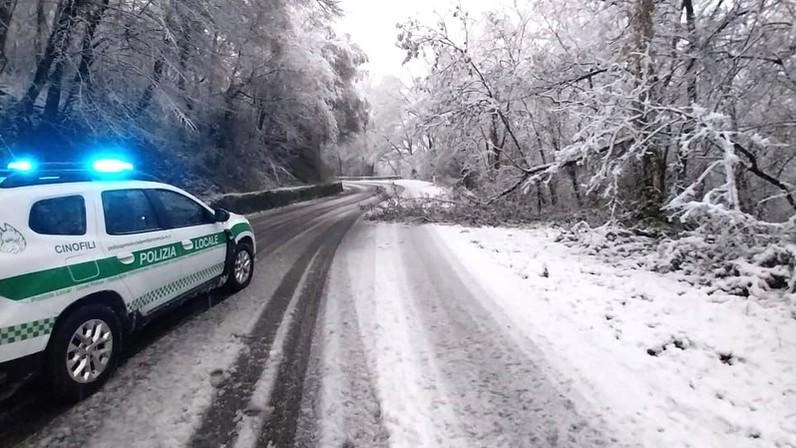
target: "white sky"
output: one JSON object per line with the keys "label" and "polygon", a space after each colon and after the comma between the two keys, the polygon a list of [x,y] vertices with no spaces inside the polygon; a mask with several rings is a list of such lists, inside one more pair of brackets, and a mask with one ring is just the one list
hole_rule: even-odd
{"label": "white sky", "polygon": [[436,11],[444,13],[450,10],[458,3],[473,14],[483,11],[499,2],[494,0],[342,0],[341,5],[346,15],[339,20],[335,30],[340,34],[350,34],[353,41],[367,53],[370,63],[364,68],[370,72],[372,81],[376,81],[389,74],[406,79],[410,74],[419,75],[417,66],[407,68],[401,66],[405,55],[396,45],[398,32],[395,26],[397,22],[405,22],[408,17],[420,17],[425,23],[435,23]]}

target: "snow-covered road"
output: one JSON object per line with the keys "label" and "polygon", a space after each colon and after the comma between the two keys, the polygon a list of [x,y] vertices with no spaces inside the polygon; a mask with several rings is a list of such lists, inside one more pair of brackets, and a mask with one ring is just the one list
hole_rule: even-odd
{"label": "snow-covered road", "polygon": [[451,252],[437,242],[432,228],[358,222],[344,240],[333,263],[308,375],[318,392],[304,398],[302,420],[306,429],[298,438],[301,446],[492,447],[559,446],[581,447],[618,445],[593,413],[581,413],[572,397],[562,394],[555,377],[536,347],[503,317],[477,282],[473,282]]}
{"label": "snow-covered road", "polygon": [[[256,274],[249,288],[232,297],[210,296],[201,297],[157,320],[138,334],[128,351],[129,356],[99,393],[70,408],[53,405],[34,383],[9,401],[0,403],[0,446],[118,446],[133,447],[216,446],[236,440],[238,434],[248,433],[243,416],[255,418],[267,415],[259,408],[290,401],[297,379],[300,385],[302,376],[300,363],[294,374],[282,371],[300,356],[293,356],[299,341],[310,337],[329,262],[339,241],[362,211],[360,207],[373,199],[373,191],[357,186],[341,196],[303,203],[253,216],[251,220],[258,239],[258,258]],[[274,419],[293,420],[294,409],[289,406],[277,413],[268,412]],[[271,397],[271,389],[293,391],[286,397]],[[291,438],[289,426],[278,422],[277,428]]]}
{"label": "snow-covered road", "polygon": [[[125,362],[101,392],[70,408],[58,408],[33,386],[0,408],[0,446],[177,447],[512,447],[719,446],[732,439],[712,432],[718,418],[695,405],[687,410],[693,417],[685,420],[679,412],[659,413],[655,410],[680,408],[681,391],[675,369],[660,377],[675,380],[672,395],[659,389],[642,370],[664,365],[635,345],[624,344],[605,323],[616,326],[624,315],[617,311],[605,319],[601,301],[623,297],[628,272],[618,272],[613,287],[601,289],[591,283],[613,281],[609,266],[570,253],[527,231],[528,240],[511,236],[514,231],[377,223],[358,219],[374,198],[371,184],[357,184],[340,197],[304,203],[251,217],[258,239],[258,269],[250,288],[232,297],[202,297],[157,321],[137,338]],[[423,185],[408,183],[404,194],[422,196]],[[668,286],[665,280],[650,273],[638,278]],[[629,367],[622,364],[638,351],[642,360]],[[747,437],[741,430],[741,439],[754,443],[761,439]],[[787,385],[786,377],[769,378]],[[638,283],[652,294],[658,290]],[[762,441],[770,435],[763,426]]]}

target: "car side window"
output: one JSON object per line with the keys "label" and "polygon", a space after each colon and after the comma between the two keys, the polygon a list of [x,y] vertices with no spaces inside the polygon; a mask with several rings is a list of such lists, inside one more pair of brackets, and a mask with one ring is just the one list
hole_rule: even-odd
{"label": "car side window", "polygon": [[31,208],[29,218],[29,226],[31,230],[39,234],[46,235],[77,236],[86,234],[86,210],[84,198],[80,196],[68,196],[64,197],[42,200],[35,203]]}
{"label": "car side window", "polygon": [[173,191],[157,189],[155,190],[148,190],[148,193],[160,207],[160,212],[166,221],[166,225],[170,228],[178,228],[209,224],[214,221],[207,209],[188,197]]}
{"label": "car side window", "polygon": [[153,207],[144,191],[131,189],[132,190],[114,190],[102,192],[102,199],[106,230],[109,235],[124,235],[148,232],[163,229]]}

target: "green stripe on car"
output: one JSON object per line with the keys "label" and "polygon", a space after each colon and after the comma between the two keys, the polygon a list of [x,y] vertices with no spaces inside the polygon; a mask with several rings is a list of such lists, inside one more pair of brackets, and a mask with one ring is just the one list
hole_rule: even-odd
{"label": "green stripe on car", "polygon": [[194,245],[190,250],[184,248],[180,242],[146,249],[133,252],[134,258],[133,263],[125,264],[115,257],[111,257],[60,267],[28,273],[0,280],[0,296],[15,301],[23,300],[75,286],[86,283],[112,278],[144,268],[189,255],[221,245],[226,244],[225,232],[218,232],[191,239]]}
{"label": "green stripe on car", "polygon": [[[173,297],[181,293],[185,292],[222,274],[225,266],[221,263],[187,276],[169,284],[151,291],[136,299],[128,305],[128,311],[133,312],[149,304],[168,297]],[[8,327],[0,327],[0,345],[15,343],[41,336],[48,336],[52,330],[56,317],[23,323]]]}
{"label": "green stripe on car", "polygon": [[253,233],[251,225],[247,222],[242,222],[244,223],[239,223],[232,226],[231,231],[234,237],[236,237],[239,235],[244,232],[251,232]]}
{"label": "green stripe on car", "polygon": [[0,345],[15,343],[41,336],[45,336],[49,335],[55,322],[55,318],[49,318],[15,325],[10,327],[0,328]]}
{"label": "green stripe on car", "polygon": [[224,269],[224,264],[220,263],[173,282],[151,291],[136,299],[128,305],[128,312],[133,312],[152,303],[158,302],[165,298],[173,298],[194,288],[222,274]]}

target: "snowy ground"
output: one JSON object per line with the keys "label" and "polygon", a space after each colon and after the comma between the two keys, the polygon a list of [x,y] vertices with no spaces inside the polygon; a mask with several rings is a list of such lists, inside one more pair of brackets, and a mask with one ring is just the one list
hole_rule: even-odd
{"label": "snowy ground", "polygon": [[404,197],[411,198],[434,197],[442,196],[446,194],[446,189],[442,187],[429,182],[417,180],[398,180],[394,181],[394,184],[403,188],[402,195]]}
{"label": "snowy ground", "polygon": [[304,397],[302,422],[319,422],[317,431],[305,431],[297,446],[418,447],[581,447],[633,445],[614,436],[606,423],[574,389],[558,382],[559,373],[553,370],[532,340],[524,336],[520,326],[510,323],[502,311],[455,258],[459,255],[446,249],[432,227],[360,222],[348,233],[333,262],[312,357],[309,380],[315,393]]}
{"label": "snowy ground", "polygon": [[[44,421],[23,446],[149,446],[490,447],[796,447],[796,319],[778,302],[712,294],[673,275],[644,271],[636,259],[593,255],[554,241],[557,232],[551,229],[466,228],[457,226],[386,224],[354,219],[367,208],[371,196],[360,183],[352,183],[350,194],[270,211],[252,218],[259,245],[257,274],[249,289],[214,306],[197,303],[196,310],[139,346],[99,394]],[[406,197],[439,196],[446,191],[422,181],[397,181]]]}
{"label": "snowy ground", "polygon": [[552,241],[556,232],[549,229],[524,230],[491,228],[473,229],[435,225],[434,231],[492,297],[496,306],[544,352],[548,361],[561,373],[561,382],[571,386],[630,440],[649,446],[737,447],[742,446],[796,447],[796,321],[776,303],[760,302],[732,296],[707,296],[706,289],[697,288],[670,276],[634,268],[633,260],[618,260],[611,264]]}
{"label": "snowy ground", "polygon": [[358,181],[346,182],[347,184],[362,185],[376,185],[389,188],[397,185],[400,196],[404,198],[430,198],[443,196],[448,192],[445,188],[426,181],[406,179],[401,179],[397,180],[378,180]]}

